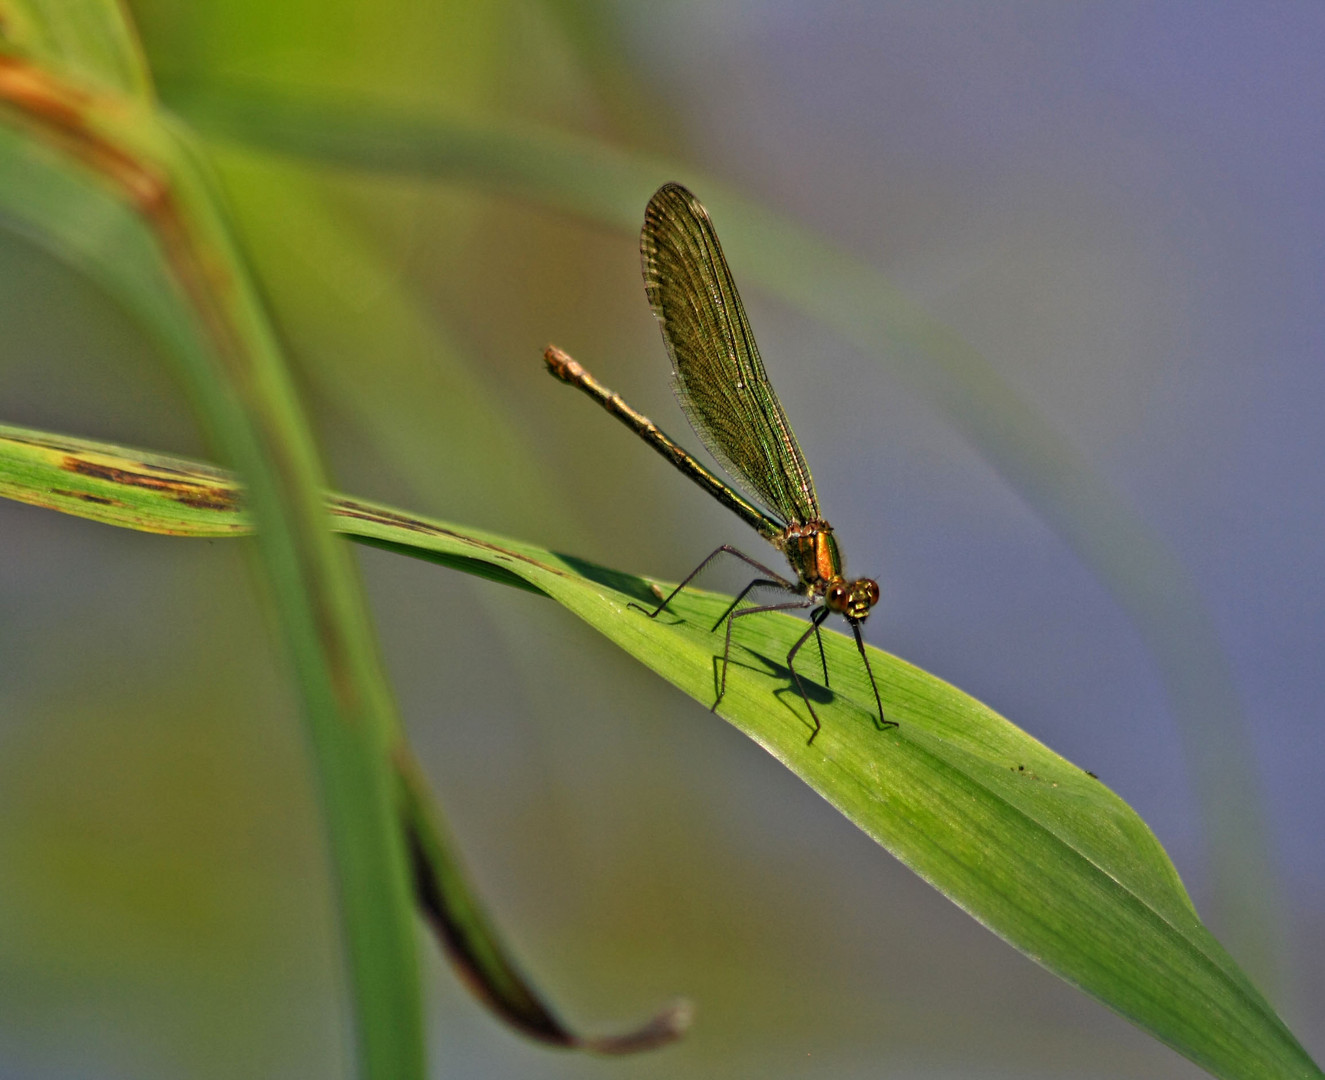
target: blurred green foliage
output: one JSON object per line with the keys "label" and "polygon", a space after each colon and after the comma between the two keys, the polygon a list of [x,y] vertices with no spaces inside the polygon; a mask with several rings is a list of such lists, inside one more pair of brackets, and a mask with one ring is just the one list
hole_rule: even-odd
{"label": "blurred green foliage", "polygon": [[[1019,1074],[1073,1073],[1107,1059],[1116,1075],[1191,1075],[1193,1070],[1044,978],[896,870],[742,744],[583,631],[527,597],[369,555],[364,567],[405,711],[478,871],[549,985],[586,1017],[629,1018],[679,989],[702,1000],[701,1029],[668,1057],[612,1064],[629,1075],[831,1074],[894,1062],[1002,1061]],[[239,561],[219,545],[172,546],[3,506],[15,600],[3,643],[11,665],[0,771],[0,1005],[19,1069],[72,1076],[89,1063],[134,1076],[330,1075],[348,1069],[322,851],[292,703]],[[213,159],[340,488],[533,539],[609,563],[683,571],[730,523],[596,421],[550,386],[537,361],[545,341],[661,371],[631,240],[463,186],[339,172],[218,144]],[[657,152],[678,149],[681,124],[615,60],[614,8],[565,4],[132,3],[165,102],[202,86],[259,85],[466,117],[517,116]],[[95,287],[9,235],[0,262],[6,420],[196,454],[203,443],[153,347]],[[435,971],[437,1039],[483,1075],[579,1075],[587,1066],[513,1044]],[[913,949],[934,983],[889,985],[889,962]],[[842,912],[900,930],[867,946],[841,930]],[[631,382],[646,413],[667,412],[662,377]],[[757,846],[780,834],[802,840],[787,851]]]}

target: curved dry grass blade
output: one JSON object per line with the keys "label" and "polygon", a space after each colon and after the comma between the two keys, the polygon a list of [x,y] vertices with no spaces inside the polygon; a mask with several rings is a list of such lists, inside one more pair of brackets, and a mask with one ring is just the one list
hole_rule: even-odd
{"label": "curved dry grass blade", "polygon": [[541,997],[518,968],[465,879],[451,840],[444,832],[418,766],[403,747],[396,753],[397,775],[401,790],[402,823],[410,845],[417,903],[437,939],[474,992],[500,1016],[525,1035],[550,1045],[604,1054],[620,1054],[651,1050],[679,1038],[689,1026],[693,1011],[685,1001],[676,1002],[636,1029],[609,1036],[587,1036],[574,1032]]}

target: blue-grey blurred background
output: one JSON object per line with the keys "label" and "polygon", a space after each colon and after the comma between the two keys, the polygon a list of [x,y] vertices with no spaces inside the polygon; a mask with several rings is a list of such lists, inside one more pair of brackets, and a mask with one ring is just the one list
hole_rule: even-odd
{"label": "blue-grey blurred background", "polygon": [[[130,4],[164,95],[234,85],[474,119],[507,118],[567,130],[678,163],[682,181],[708,175],[852,252],[965,339],[1055,427],[1179,558],[1217,634],[1245,720],[1244,742],[1225,723],[1185,736],[1234,762],[1230,817],[1249,822],[1248,836],[1216,836],[1155,658],[1110,590],[933,406],[875,358],[747,284],[746,307],[852,567],[884,585],[869,639],[978,696],[1121,793],[1154,828],[1210,921],[1318,1059],[1325,1055],[1324,578],[1319,565],[1324,529],[1325,9],[1316,3],[846,4],[474,2],[137,0]],[[1201,1072],[1006,946],[900,867],[761,751],[544,600],[373,550],[358,553],[404,717],[474,873],[532,975],[573,1022],[598,1031],[633,1022],[676,993],[697,1001],[695,1032],[680,1046],[638,1059],[588,1060],[526,1044],[490,1018],[424,940],[434,1071],[445,1077],[1191,1077]],[[334,924],[296,702],[241,544],[145,536],[0,503],[0,1077],[348,1077],[351,1067]],[[337,487],[639,572],[676,579],[719,542],[760,542],[607,418],[541,373],[540,349],[555,340],[662,425],[694,443],[669,395],[665,356],[642,293],[635,238],[466,183],[335,167],[217,141],[214,159],[239,230],[283,334]],[[103,293],[36,245],[0,233],[0,420],[204,457],[208,451],[168,360]],[[1227,842],[1264,860],[1250,915],[1222,908],[1211,854]]]}

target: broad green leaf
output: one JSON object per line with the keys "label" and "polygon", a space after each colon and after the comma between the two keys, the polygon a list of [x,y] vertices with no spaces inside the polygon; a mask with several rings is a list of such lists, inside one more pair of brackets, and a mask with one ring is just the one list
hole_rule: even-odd
{"label": "broad green leaf", "polygon": [[[1083,989],[1218,1076],[1230,1078],[1322,1077],[1320,1070],[1201,922],[1160,843],[1133,811],[1109,789],[952,685],[878,649],[869,649],[887,714],[901,726],[881,733],[873,726],[871,691],[848,637],[824,632],[833,690],[820,689],[815,700],[824,728],[811,746],[804,706],[789,681],[784,658],[806,624],[789,616],[773,614],[740,621],[726,695],[718,712],[787,766],[865,832],[978,920],[1054,973]],[[334,528],[357,539],[546,594],[697,700],[712,703],[721,638],[709,630],[728,598],[696,591],[680,594],[668,616],[652,620],[631,605],[653,598],[649,582],[527,544],[429,520],[371,503],[333,495],[327,502]],[[249,527],[236,482],[207,466],[80,440],[0,429],[0,491],[13,498],[129,527],[207,536],[234,534]],[[136,478],[157,475],[162,468],[193,486],[185,507],[170,488]],[[76,467],[85,454],[96,467]]]}
{"label": "broad green leaf", "polygon": [[1205,602],[1187,570],[1132,505],[966,341],[926,313],[865,262],[688,166],[544,127],[491,117],[486,120],[382,107],[361,101],[312,100],[248,86],[177,87],[170,96],[206,133],[333,166],[462,183],[487,193],[522,199],[636,236],[647,197],[665,180],[684,180],[715,214],[729,260],[741,285],[761,286],[791,307],[822,322],[905,382],[971,443],[1109,587],[1142,635],[1160,670],[1209,832],[1214,902],[1243,956],[1263,978],[1272,979],[1276,962],[1274,873],[1268,859],[1261,796],[1245,763],[1251,753],[1238,693]]}

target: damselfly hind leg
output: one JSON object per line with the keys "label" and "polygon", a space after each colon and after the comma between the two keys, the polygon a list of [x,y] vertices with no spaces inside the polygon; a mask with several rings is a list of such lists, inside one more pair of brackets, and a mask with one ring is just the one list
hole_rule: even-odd
{"label": "damselfly hind leg", "polygon": [[731,612],[727,619],[727,626],[722,663],[722,670],[718,695],[710,711],[716,711],[725,693],[734,618],[763,613],[779,611],[801,610],[813,604],[813,600],[800,596],[797,600],[785,603],[753,607]]}
{"label": "damselfly hind leg", "polygon": [[[714,631],[725,622],[726,628],[717,696],[710,710],[715,711],[725,696],[734,621],[738,617],[776,611],[802,610],[813,605],[815,600],[804,595],[796,584],[731,545],[723,545],[711,553],[651,610],[632,601],[628,605],[652,618],[656,617],[718,557],[724,554],[734,556],[766,576],[752,580],[735,597],[712,626]],[[811,616],[811,624],[787,654],[787,665],[796,686],[810,713],[812,732],[807,744],[812,744],[822,728],[801,675],[794,667],[794,659],[813,633],[819,651],[825,689],[831,687],[821,625],[832,610],[823,605]],[[899,725],[885,718],[878,689],[863,643],[859,622],[848,617],[876,702],[875,726],[881,731]],[[742,601],[754,590],[761,587],[779,589],[798,595],[795,601],[738,609]]]}
{"label": "damselfly hind leg", "polygon": [[[795,585],[777,573],[741,551],[729,545],[722,545],[711,553],[693,570],[651,611],[632,601],[627,605],[644,613],[653,619],[716,558],[723,554],[728,554],[734,556],[767,576],[769,584],[791,591],[797,591]],[[751,583],[728,609],[728,613],[734,608],[736,603],[757,583]],[[714,625],[714,631],[722,621],[721,617]]]}

